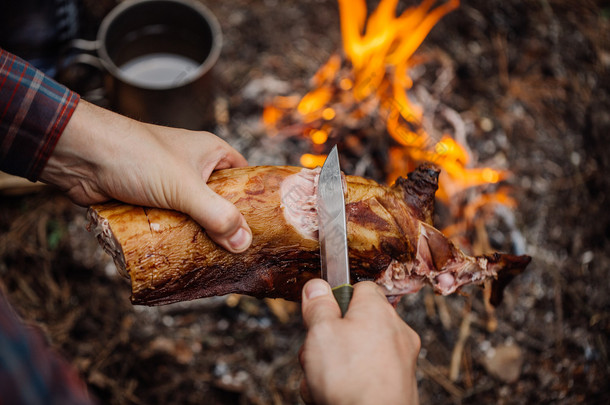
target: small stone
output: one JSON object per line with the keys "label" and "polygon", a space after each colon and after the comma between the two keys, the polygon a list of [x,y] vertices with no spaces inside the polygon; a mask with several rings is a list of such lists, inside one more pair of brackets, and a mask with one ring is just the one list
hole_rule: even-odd
{"label": "small stone", "polygon": [[290,89],[290,84],[271,76],[265,76],[260,78],[256,78],[252,80],[246,85],[242,91],[243,98],[254,100],[260,98],[266,94],[286,94]]}
{"label": "small stone", "polygon": [[509,383],[517,381],[520,376],[523,363],[523,351],[515,344],[507,344],[505,345],[501,345],[493,349],[488,351],[483,363],[488,372],[504,382]]}
{"label": "small stone", "polygon": [[494,125],[492,120],[486,117],[484,117],[480,119],[479,124],[481,128],[484,132],[489,132],[493,130],[494,129]]}
{"label": "small stone", "polygon": [[588,264],[592,262],[594,258],[594,253],[591,251],[587,251],[583,253],[582,258],[582,264]]}

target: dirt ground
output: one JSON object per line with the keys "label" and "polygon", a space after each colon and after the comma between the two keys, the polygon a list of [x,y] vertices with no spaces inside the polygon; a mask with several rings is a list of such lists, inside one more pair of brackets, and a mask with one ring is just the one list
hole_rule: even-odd
{"label": "dirt ground", "polygon": [[[440,66],[432,62],[416,82],[469,122],[467,143],[479,161],[511,170],[514,175],[507,181],[519,203],[512,228],[499,219],[485,224],[493,248],[511,247],[507,233],[512,230],[523,236],[525,252],[534,258],[527,271],[512,282],[496,312],[497,328],[491,328],[479,288],[466,289],[468,296],[435,297],[428,289],[402,299],[397,311],[423,338],[417,376],[422,404],[607,403],[610,392],[610,278],[606,275],[610,264],[610,175],[610,158],[605,145],[610,134],[610,3],[585,0],[552,0],[526,1],[468,0],[434,27],[420,51],[439,56],[449,77],[442,88],[435,87]],[[305,335],[297,305],[230,296],[152,308],[131,306],[128,283],[117,275],[112,263],[85,229],[85,210],[72,204],[56,191],[45,189],[24,195],[2,195],[0,213],[0,271],[2,287],[23,318],[41,328],[51,345],[73,363],[102,404],[301,404],[298,389],[301,373],[296,355]],[[283,88],[302,94],[316,69],[341,47],[337,6],[334,0],[273,0],[204,2],[220,19],[225,41],[218,67],[217,127],[213,130],[239,149],[254,164],[298,164],[299,143],[268,140],[260,123],[263,102]],[[89,31],[113,2],[89,2]]]}

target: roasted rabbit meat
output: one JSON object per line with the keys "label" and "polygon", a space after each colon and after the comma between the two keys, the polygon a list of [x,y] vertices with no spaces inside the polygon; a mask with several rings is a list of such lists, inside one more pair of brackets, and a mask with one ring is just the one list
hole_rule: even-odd
{"label": "roasted rabbit meat", "polygon": [[[114,202],[92,206],[89,211],[91,226],[105,250],[112,255],[119,271],[131,279],[132,299],[134,304],[157,305],[231,293],[238,293],[261,297],[278,297],[298,301],[303,284],[309,279],[320,276],[320,265],[316,203],[316,192],[319,170],[284,166],[259,166],[216,171],[210,178],[208,184],[213,190],[236,205],[245,217],[253,233],[253,242],[248,250],[239,254],[233,254],[216,245],[199,225],[186,215],[173,211],[135,206]],[[432,224],[434,195],[437,188],[438,170],[431,165],[424,165],[389,187],[360,177],[345,175],[343,183],[346,205],[349,254],[352,282],[372,280],[382,287],[391,302],[396,303],[403,295],[417,291],[427,284],[440,294],[451,294],[464,285],[498,279],[503,286],[508,279],[522,271],[530,261],[530,257],[499,254],[470,257],[457,248]]]}

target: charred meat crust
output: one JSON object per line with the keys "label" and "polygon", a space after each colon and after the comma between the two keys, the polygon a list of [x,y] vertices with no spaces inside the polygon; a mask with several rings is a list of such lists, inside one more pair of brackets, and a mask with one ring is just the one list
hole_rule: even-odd
{"label": "charred meat crust", "polygon": [[[122,265],[131,280],[133,304],[157,305],[229,293],[240,293],[260,297],[279,297],[299,301],[303,284],[309,279],[320,276],[319,246],[317,239],[317,220],[313,221],[311,215],[317,216],[311,196],[317,186],[317,171],[295,167],[260,166],[216,171],[207,182],[210,188],[237,206],[251,227],[253,235],[252,246],[244,253],[234,254],[222,249],[209,239],[202,228],[186,215],[172,211],[110,203],[91,207],[91,222],[107,224],[108,230],[99,236],[120,269]],[[345,176],[346,211],[350,266],[353,282],[372,280],[383,286],[395,302],[401,295],[418,290],[425,283],[430,283],[438,293],[450,293],[466,283],[479,283],[502,272],[506,266],[512,275],[521,271],[528,262],[501,255],[477,258],[467,257],[431,226],[434,196],[437,186],[438,170],[432,166],[423,166],[404,179],[399,179],[393,187],[381,186],[373,181],[354,176]],[[291,185],[289,189],[284,186],[289,181]],[[295,193],[287,199],[287,192]]]}
{"label": "charred meat crust", "polygon": [[432,221],[434,209],[435,194],[438,188],[438,179],[440,171],[436,166],[428,163],[420,165],[415,171],[408,174],[407,178],[399,177],[395,182],[394,187],[399,187],[402,191],[404,196],[404,200],[411,209],[411,214],[420,220],[432,225]]}
{"label": "charred meat crust", "polygon": [[495,263],[504,270],[498,274],[497,278],[492,281],[491,288],[491,293],[489,301],[493,306],[497,306],[502,302],[504,290],[511,281],[517,276],[523,272],[526,267],[531,261],[531,257],[524,255],[519,256],[515,255],[502,254],[495,253],[495,254],[486,256],[486,257],[490,263]]}

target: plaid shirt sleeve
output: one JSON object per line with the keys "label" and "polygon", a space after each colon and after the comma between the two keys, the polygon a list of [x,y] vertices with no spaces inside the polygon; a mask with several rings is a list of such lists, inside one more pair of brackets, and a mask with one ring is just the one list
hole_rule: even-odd
{"label": "plaid shirt sleeve", "polygon": [[[46,163],[79,101],[78,95],[50,79],[21,59],[0,48],[0,170],[36,180]],[[93,403],[89,397],[85,386],[71,366],[47,346],[39,333],[21,322],[0,292],[0,405],[11,404],[46,404],[89,405]]]}
{"label": "plaid shirt sleeve", "polygon": [[0,405],[18,404],[31,405],[90,405],[94,404],[87,391],[85,384],[78,376],[75,370],[62,358],[47,346],[38,331],[24,325],[17,316],[1,292],[0,294]]}
{"label": "plaid shirt sleeve", "polygon": [[25,61],[0,48],[0,170],[36,181],[53,151],[57,142],[73,113],[80,98],[77,94],[43,74]]}

